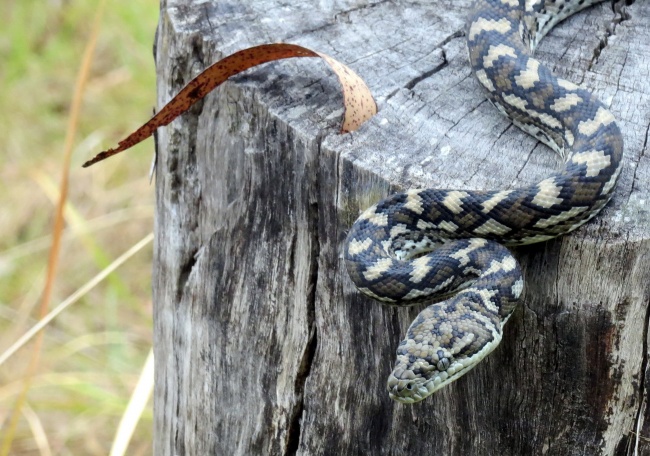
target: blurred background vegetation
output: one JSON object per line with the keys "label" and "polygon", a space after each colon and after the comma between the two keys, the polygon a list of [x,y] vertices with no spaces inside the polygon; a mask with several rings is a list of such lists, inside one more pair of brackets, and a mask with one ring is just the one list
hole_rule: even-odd
{"label": "blurred background vegetation", "polygon": [[[64,160],[64,141],[75,84],[85,47],[94,29],[93,20],[100,0],[0,0],[3,22],[0,35],[0,355],[38,320],[38,309],[46,277],[53,222]],[[152,48],[159,10],[157,0],[120,1],[108,0],[98,28],[98,40],[83,98],[74,143],[59,267],[54,283],[51,309],[153,230],[153,189],[147,176],[153,153],[152,140],[87,170],[79,166],[96,153],[111,146],[150,117],[155,101],[155,73]],[[46,327],[39,363],[19,416],[8,454],[107,455],[150,350],[152,334],[150,284],[151,244],[141,251]],[[25,381],[35,345],[31,342],[0,366],[0,442],[6,442],[10,419]],[[152,399],[136,426],[127,454],[151,454]]]}

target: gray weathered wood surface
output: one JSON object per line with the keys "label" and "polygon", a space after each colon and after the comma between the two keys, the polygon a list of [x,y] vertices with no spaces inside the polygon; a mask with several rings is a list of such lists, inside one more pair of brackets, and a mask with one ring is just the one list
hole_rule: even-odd
{"label": "gray weathered wood surface", "polygon": [[155,389],[155,454],[160,455],[264,455],[268,454],[339,455],[617,455],[650,454],[650,410],[648,406],[648,328],[650,296],[650,2],[638,0],[621,17],[606,3],[571,18],[544,40],[537,55],[559,74],[594,90],[618,118],[626,140],[625,168],[613,201],[600,216],[571,236],[517,250],[528,280],[523,301],[506,327],[503,344],[474,371],[422,403],[408,406],[392,402],[384,389],[397,345],[418,309],[390,309],[358,295],[348,277],[342,259],[342,243],[358,212],[397,189],[430,186],[445,188],[502,189],[537,182],[559,164],[553,154],[509,124],[486,101],[469,71],[462,31],[470,0],[394,1],[336,0],[317,2],[269,0],[162,0],[156,53],[160,106],[208,64],[239,49],[267,42],[292,42],[324,52],[353,67],[367,82],[379,103],[380,113],[355,134],[337,134],[342,108],[336,79],[321,61],[304,59],[268,64],[233,79],[158,134],[156,245],[154,269],[156,384]]}

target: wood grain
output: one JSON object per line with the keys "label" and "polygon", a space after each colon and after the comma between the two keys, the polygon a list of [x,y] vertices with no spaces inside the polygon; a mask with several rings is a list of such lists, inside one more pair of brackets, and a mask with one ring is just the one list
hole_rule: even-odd
{"label": "wood grain", "polygon": [[485,99],[469,68],[462,31],[470,0],[289,2],[276,0],[163,0],[156,49],[159,107],[207,65],[236,50],[265,42],[291,42],[323,52],[351,66],[370,85],[381,112],[355,134],[337,133],[341,102],[336,80],[321,63],[303,60],[268,64],[228,82],[158,134],[156,244],[153,271],[155,310],[155,455],[357,455],[623,455],[650,454],[650,411],[647,406],[648,330],[650,295],[650,2],[638,1],[616,15],[608,2],[569,19],[545,38],[536,55],[562,76],[594,90],[618,118],[626,143],[626,164],[612,202],[601,215],[568,237],[516,250],[527,280],[523,301],[507,325],[502,345],[473,372],[421,403],[409,407],[389,400],[385,385],[399,340],[419,308],[392,310],[357,294],[344,269],[341,247],[347,231],[361,210],[396,190],[417,187],[504,189],[533,183],[549,175],[559,162],[550,151],[509,124]]}

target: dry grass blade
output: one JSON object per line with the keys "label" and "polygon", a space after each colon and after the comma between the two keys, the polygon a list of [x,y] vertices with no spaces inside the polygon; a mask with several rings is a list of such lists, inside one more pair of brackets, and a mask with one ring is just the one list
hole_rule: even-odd
{"label": "dry grass blade", "polygon": [[[91,35],[86,45],[83,56],[75,87],[66,134],[62,167],[62,175],[60,183],[59,199],[56,209],[52,233],[52,244],[49,255],[46,279],[41,299],[39,314],[42,319],[46,315],[48,309],[57,272],[62,233],[64,226],[63,214],[68,192],[70,163],[81,107],[82,98],[88,77],[97,41],[98,32],[106,1],[103,0],[98,7],[92,29]],[[42,332],[35,343],[21,393],[17,399],[0,450],[0,455],[7,456],[11,448],[19,417],[30,387],[31,379],[37,369],[42,342]]]}
{"label": "dry grass blade", "polygon": [[215,88],[231,77],[255,66],[277,60],[302,57],[320,57],[332,68],[340,82],[343,90],[345,114],[341,131],[346,132],[354,131],[377,112],[376,104],[365,82],[349,68],[329,56],[297,45],[282,43],[276,43],[257,46],[245,49],[228,56],[210,66],[186,85],[178,94],[147,122],[119,143],[118,147],[100,153],[82,165],[88,167],[111,156],[128,149],[151,136],[158,127],[167,125]]}
{"label": "dry grass blade", "polygon": [[27,404],[23,408],[22,412],[30,428],[35,441],[42,456],[52,456],[52,451],[48,439],[41,421],[35,411]]}
{"label": "dry grass blade", "polygon": [[121,456],[125,454],[129,443],[142,414],[148,402],[153,390],[154,382],[154,363],[153,350],[151,350],[147,358],[136,386],[121,420],[116,433],[110,453],[110,456]]}
{"label": "dry grass blade", "polygon": [[[92,234],[98,231],[114,227],[119,224],[127,222],[132,222],[141,219],[149,219],[153,217],[153,205],[141,205],[118,210],[111,213],[107,213],[94,219],[86,220],[84,224],[78,227],[66,228],[63,234],[63,240],[67,240],[72,239],[79,235]],[[12,247],[4,251],[0,252],[0,262],[11,262],[22,257],[36,253],[46,248],[51,244],[51,235],[47,235]]]}
{"label": "dry grass blade", "polygon": [[48,324],[68,307],[80,299],[120,266],[154,239],[152,232],[115,260],[107,267],[71,295],[43,318],[3,353],[0,356],[0,366],[5,362]]}

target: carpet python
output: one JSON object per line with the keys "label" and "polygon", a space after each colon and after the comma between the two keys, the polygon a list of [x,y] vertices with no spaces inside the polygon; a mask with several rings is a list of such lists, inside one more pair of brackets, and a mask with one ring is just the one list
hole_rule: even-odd
{"label": "carpet python", "polygon": [[350,277],[363,294],[388,304],[406,306],[428,301],[442,301],[425,308],[411,324],[397,350],[397,361],[388,381],[389,397],[403,403],[417,402],[467,373],[499,344],[504,326],[522,293],[524,282],[518,263],[506,247],[545,241],[578,228],[597,214],[610,199],[621,169],[623,140],[613,115],[588,91],[555,75],[531,55],[537,44],[558,22],[579,11],[603,0],[477,0],[465,31],[472,71],[485,90],[490,101],[517,126],[549,146],[565,158],[564,169],[534,185],[520,189],[487,191],[420,189],[392,195],[363,212],[350,230],[345,246],[345,260]]}

